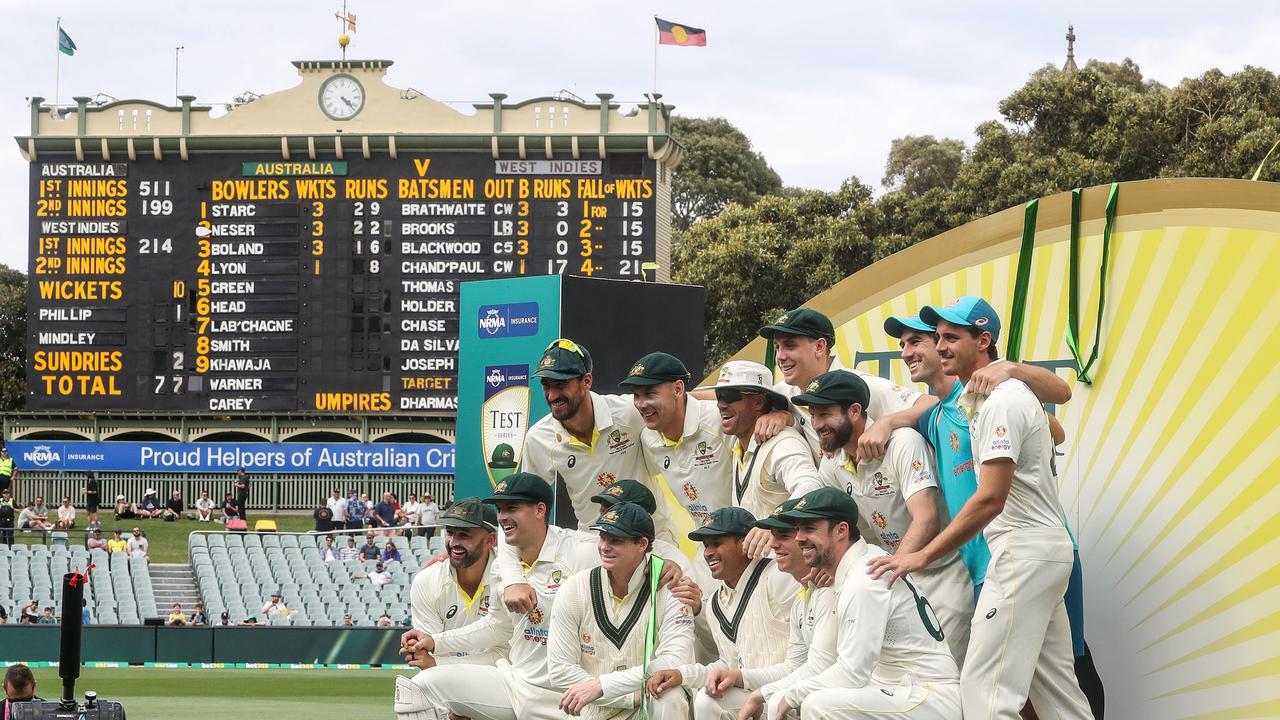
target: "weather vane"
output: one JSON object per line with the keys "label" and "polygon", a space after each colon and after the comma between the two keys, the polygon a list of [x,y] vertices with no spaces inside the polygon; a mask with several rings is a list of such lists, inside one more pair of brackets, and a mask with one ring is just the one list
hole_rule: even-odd
{"label": "weather vane", "polygon": [[341,49],[343,61],[345,59],[346,49],[350,42],[350,36],[346,33],[352,33],[356,32],[356,15],[353,13],[347,13],[346,0],[343,0],[343,6],[341,12],[335,13],[335,18],[339,19],[340,23],[340,34],[338,38],[338,43]]}

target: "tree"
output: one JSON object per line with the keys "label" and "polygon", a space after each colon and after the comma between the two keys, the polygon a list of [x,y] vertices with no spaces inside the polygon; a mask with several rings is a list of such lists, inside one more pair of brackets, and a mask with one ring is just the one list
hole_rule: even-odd
{"label": "tree", "polygon": [[782,190],[781,179],[760,154],[752,149],[751,143],[743,133],[723,118],[691,118],[675,117],[672,126],[672,133],[684,149],[683,158],[673,174],[673,220],[677,230],[685,230],[697,221],[715,216],[731,203],[749,206],[765,195]]}
{"label": "tree", "polygon": [[19,271],[0,264],[0,410],[13,411],[25,408],[26,390],[25,358],[26,354],[26,305],[27,277]]}
{"label": "tree", "polygon": [[946,189],[951,185],[959,171],[963,159],[964,143],[958,140],[947,138],[939,140],[930,135],[916,136],[909,135],[892,141],[882,183],[884,187],[898,189],[917,197],[933,189]]}

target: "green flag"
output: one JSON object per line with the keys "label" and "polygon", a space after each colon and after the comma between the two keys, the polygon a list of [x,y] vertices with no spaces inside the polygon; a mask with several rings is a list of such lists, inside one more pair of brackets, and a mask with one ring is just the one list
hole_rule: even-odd
{"label": "green flag", "polygon": [[76,44],[65,31],[59,28],[59,32],[58,47],[59,51],[69,56],[73,56],[77,48]]}

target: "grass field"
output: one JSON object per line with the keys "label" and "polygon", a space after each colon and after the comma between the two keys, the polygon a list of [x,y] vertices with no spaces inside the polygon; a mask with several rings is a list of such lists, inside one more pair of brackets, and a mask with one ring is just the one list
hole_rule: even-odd
{"label": "grass field", "polygon": [[[124,538],[128,538],[132,527],[137,526],[143,530],[150,543],[149,553],[153,563],[184,563],[188,562],[187,541],[189,533],[196,531],[220,532],[224,527],[217,523],[206,523],[187,520],[168,522],[157,519],[115,521],[111,513],[99,513],[104,536],[110,539],[112,529],[122,529]],[[314,521],[309,514],[267,514],[250,512],[250,526],[262,519],[274,520],[281,532],[306,532],[313,529]],[[34,544],[41,542],[41,535],[18,532],[15,538],[17,543]],[[83,544],[81,528],[76,528],[68,533],[73,544]]]}
{"label": "grass field", "polygon": [[[375,670],[171,669],[130,667],[116,669],[84,668],[76,685],[77,696],[82,702],[84,690],[95,690],[101,698],[123,702],[130,720],[154,718],[180,718],[184,720],[225,720],[229,718],[270,718],[310,720],[360,720],[364,718],[394,719],[392,707],[396,670]],[[61,696],[61,681],[56,668],[33,669],[37,679],[37,693],[46,699],[54,699]]]}

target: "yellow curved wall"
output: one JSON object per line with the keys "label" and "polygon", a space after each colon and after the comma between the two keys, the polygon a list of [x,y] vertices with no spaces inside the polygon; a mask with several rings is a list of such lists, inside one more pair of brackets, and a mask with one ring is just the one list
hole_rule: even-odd
{"label": "yellow curved wall", "polygon": [[[1226,180],[1163,180],[1121,184],[1101,347],[1092,387],[1077,382],[1072,370],[1057,371],[1073,384],[1073,399],[1055,411],[1066,429],[1061,497],[1079,541],[1085,570],[1087,637],[1107,688],[1109,718],[1280,718],[1280,407],[1280,185]],[[809,302],[837,323],[837,349],[842,361],[908,383],[902,362],[875,353],[894,353],[897,342],[881,331],[884,318],[973,293],[987,298],[1008,322],[1023,214],[1020,206],[944,233],[857,273]],[[1072,360],[1063,338],[1067,321],[1069,194],[1041,199],[1023,354],[1026,360]],[[1092,346],[1106,186],[1086,190],[1083,207],[1082,316],[1086,355]],[[760,359],[765,348],[758,340],[738,355]]]}

